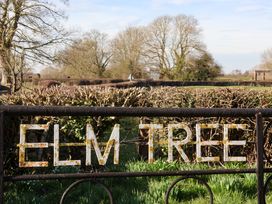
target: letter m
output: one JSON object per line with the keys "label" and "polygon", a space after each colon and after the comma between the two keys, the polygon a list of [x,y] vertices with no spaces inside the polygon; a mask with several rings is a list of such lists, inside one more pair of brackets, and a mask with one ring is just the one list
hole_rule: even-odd
{"label": "letter m", "polygon": [[89,123],[86,128],[87,128],[86,131],[87,135],[86,136],[86,165],[91,165],[91,146],[93,145],[99,164],[100,165],[105,165],[109,156],[111,148],[114,144],[114,164],[119,164],[119,150],[120,146],[119,142],[120,132],[120,126],[119,124],[115,124],[110,137],[106,145],[103,155],[102,154],[98,144],[96,136],[92,127]]}

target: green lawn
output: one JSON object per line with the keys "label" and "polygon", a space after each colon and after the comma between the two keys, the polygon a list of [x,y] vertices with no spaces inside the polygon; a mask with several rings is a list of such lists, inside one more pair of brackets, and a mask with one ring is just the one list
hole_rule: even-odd
{"label": "green lawn", "polygon": [[[169,185],[178,177],[162,177],[140,178],[128,178],[108,179],[103,181],[112,191],[115,203],[122,204],[147,203],[164,203],[165,193]],[[219,175],[201,176],[210,186],[214,194],[214,199],[215,203],[222,204],[226,203],[231,204],[257,203],[256,190],[256,186],[257,182],[255,174],[237,174],[235,175]],[[58,203],[61,196],[65,189],[73,181],[63,181],[59,181],[25,182],[13,183],[6,187],[5,199],[6,203]],[[113,171],[161,171],[165,170],[170,171],[178,170],[201,169],[230,168],[254,168],[245,164],[227,164],[224,166],[210,166],[206,164],[194,164],[170,163],[163,161],[157,161],[151,165],[144,161],[136,161],[127,163],[117,167],[113,167]],[[209,197],[206,189],[202,186],[192,179],[188,179],[179,183],[173,190],[170,196],[170,203],[174,204],[179,202],[194,204],[209,203]],[[109,203],[106,194],[98,188],[88,182],[80,185],[72,191],[66,199],[65,203]],[[70,168],[59,168],[56,172],[71,171],[77,171],[76,167]],[[268,193],[267,199],[267,203],[272,203],[272,193]]]}

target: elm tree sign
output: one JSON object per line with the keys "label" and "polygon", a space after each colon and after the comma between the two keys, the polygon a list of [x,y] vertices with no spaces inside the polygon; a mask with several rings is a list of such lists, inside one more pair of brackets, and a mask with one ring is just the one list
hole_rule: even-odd
{"label": "elm tree sign", "polygon": [[[92,181],[100,183],[97,179],[128,177],[182,176],[171,184],[165,195],[165,203],[168,204],[170,192],[174,185],[178,182],[188,178],[196,179],[208,189],[210,197],[210,203],[213,204],[213,194],[207,183],[197,176],[203,175],[218,174],[256,174],[257,182],[257,188],[258,204],[265,204],[265,193],[269,190],[268,185],[272,179],[272,175],[264,182],[264,173],[272,173],[272,168],[265,167],[264,162],[264,118],[269,118],[271,122],[272,113],[272,109],[225,109],[213,108],[209,109],[155,108],[93,107],[43,106],[0,106],[0,203],[4,202],[4,183],[9,182],[39,180],[72,179],[80,179],[69,186],[64,193],[59,203],[63,203],[67,194],[74,186],[86,181]],[[15,138],[8,138],[11,127],[7,127],[10,120],[14,116],[76,116],[107,117],[111,116],[122,117],[142,117],[191,118],[193,123],[195,118],[199,117],[203,118],[216,117],[237,119],[250,117],[250,119],[255,125],[255,129],[252,133],[254,140],[256,151],[256,168],[236,169],[228,169],[188,170],[145,172],[88,172],[64,173],[38,173],[44,171],[35,171],[35,174],[15,175],[13,171],[10,172],[6,162],[9,158],[9,148],[5,142]],[[233,146],[242,147],[246,145],[246,140],[236,140],[232,130],[247,131],[249,124],[242,124],[237,121],[237,124],[197,123],[193,127],[185,123],[151,124],[139,124],[137,129],[141,130],[147,130],[148,154],[148,162],[151,163],[155,160],[154,153],[157,141],[154,137],[163,129],[167,129],[165,132],[169,163],[175,159],[173,154],[177,152],[180,158],[185,162],[191,162],[192,155],[188,155],[185,148],[186,145],[193,145],[195,150],[194,155],[197,162],[217,161],[221,159],[225,161],[246,161],[245,155],[233,155],[231,152]],[[22,167],[19,172],[23,172],[27,173],[28,169],[24,171],[23,167],[45,167],[49,166],[49,161],[32,160],[26,157],[28,150],[46,149],[53,148],[53,166],[81,165],[83,161],[87,166],[92,164],[93,159],[96,157],[100,165],[105,165],[110,156],[110,152],[113,152],[113,163],[117,164],[123,159],[118,157],[122,150],[121,147],[122,136],[121,125],[115,124],[112,128],[110,134],[106,135],[108,139],[106,146],[103,151],[94,131],[95,127],[85,123],[86,133],[85,141],[81,143],[61,143],[60,125],[56,124],[54,126],[50,141],[32,143],[28,142],[28,132],[37,130],[42,131],[47,131],[50,126],[42,124],[20,124],[20,140],[17,147],[11,147],[17,149],[13,152],[13,156],[18,149],[19,155],[19,166]],[[61,149],[68,146],[85,148],[85,157],[81,160],[64,160],[60,155]],[[218,146],[223,147],[221,154],[224,158],[220,158],[216,155],[211,156],[209,155],[202,156],[202,147]],[[208,130],[215,130],[221,128],[221,140],[215,140],[204,139],[202,133]],[[176,140],[175,133],[178,130],[182,131],[185,135],[184,139]],[[107,191],[110,198],[110,203],[113,203],[111,193],[102,182],[102,185]],[[267,162],[272,162],[268,157]]]}
{"label": "elm tree sign", "polygon": [[[27,148],[46,148],[53,147],[54,157],[54,166],[66,166],[81,165],[81,160],[60,160],[59,158],[60,146],[84,146],[86,151],[85,166],[91,166],[91,150],[94,149],[99,165],[105,165],[109,156],[112,146],[114,150],[114,158],[113,160],[114,164],[119,164],[120,140],[120,125],[115,123],[103,154],[102,152],[96,136],[94,132],[93,127],[89,124],[86,125],[86,138],[84,143],[60,143],[59,132],[60,128],[58,124],[54,125],[53,143],[44,142],[42,143],[26,143],[26,132],[32,130],[41,130],[48,131],[50,125],[38,124],[20,124],[20,143],[18,144],[19,150],[19,167],[48,167],[48,161],[26,161],[25,154]],[[229,156],[230,146],[246,146],[246,140],[229,140],[229,129],[237,129],[246,130],[246,124],[223,124],[223,141],[217,141],[213,140],[205,141],[201,140],[201,129],[218,129],[220,125],[218,124],[196,124],[195,128],[196,132],[196,141],[192,141],[192,131],[188,125],[184,123],[180,123],[178,124],[168,124],[167,128],[168,132],[168,161],[173,162],[173,150],[176,149],[179,153],[184,162],[191,162],[188,156],[183,150],[183,146],[190,144],[196,144],[196,162],[203,162],[220,161],[219,156],[207,157],[202,157],[201,148],[203,146],[208,146],[223,145],[223,161],[227,162],[230,161],[246,161],[246,157],[242,156]],[[154,135],[156,131],[159,131],[164,128],[162,124],[139,124],[139,130],[148,129],[148,163],[154,163]],[[186,138],[180,141],[173,140],[173,134],[175,129],[183,129],[186,133]]]}

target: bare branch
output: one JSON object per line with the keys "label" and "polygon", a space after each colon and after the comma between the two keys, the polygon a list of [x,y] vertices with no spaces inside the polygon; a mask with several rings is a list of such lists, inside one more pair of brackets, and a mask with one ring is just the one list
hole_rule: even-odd
{"label": "bare branch", "polygon": [[62,43],[66,39],[67,34],[60,25],[61,20],[65,18],[64,13],[55,8],[55,5],[44,0],[6,0],[0,2],[0,61],[7,75],[12,74],[13,85],[16,86],[17,76],[22,75],[15,72],[15,70],[24,70],[20,68],[30,62],[46,63],[55,60],[54,54],[51,49],[51,45]]}

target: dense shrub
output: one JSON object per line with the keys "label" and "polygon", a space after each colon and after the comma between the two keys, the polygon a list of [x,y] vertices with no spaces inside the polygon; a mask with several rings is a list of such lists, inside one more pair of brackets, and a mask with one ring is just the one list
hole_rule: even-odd
{"label": "dense shrub", "polygon": [[230,88],[181,88],[168,87],[156,88],[137,88],[121,89],[109,88],[87,87],[65,87],[61,86],[47,89],[36,89],[32,91],[26,91],[13,95],[0,96],[0,103],[3,104],[30,105],[75,105],[79,106],[83,105],[92,106],[113,106],[136,107],[141,107],[145,106],[150,107],[159,107],[163,108],[168,107],[193,108],[257,108],[265,108],[272,107],[272,90],[266,89]]}

